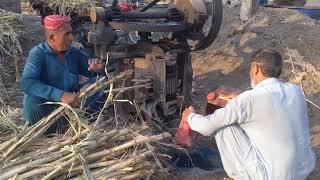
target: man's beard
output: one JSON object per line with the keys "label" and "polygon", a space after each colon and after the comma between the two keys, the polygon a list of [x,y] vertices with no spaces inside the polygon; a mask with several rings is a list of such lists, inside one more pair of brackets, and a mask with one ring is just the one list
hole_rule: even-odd
{"label": "man's beard", "polygon": [[251,80],[251,86],[253,89],[256,85],[256,82],[253,80]]}

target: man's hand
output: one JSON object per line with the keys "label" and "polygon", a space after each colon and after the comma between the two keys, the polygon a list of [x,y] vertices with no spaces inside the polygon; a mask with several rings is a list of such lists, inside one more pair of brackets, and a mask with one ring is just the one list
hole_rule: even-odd
{"label": "man's hand", "polygon": [[65,104],[67,104],[73,107],[79,106],[80,102],[80,97],[79,99],[78,95],[72,93],[66,92],[62,95],[62,96],[60,101]]}
{"label": "man's hand", "polygon": [[188,108],[186,108],[182,114],[182,120],[184,121],[188,121],[188,117],[190,114],[195,112],[194,108],[191,106]]}
{"label": "man's hand", "polygon": [[105,63],[100,60],[101,59],[94,58],[93,59],[89,59],[88,62],[89,66],[88,70],[90,71],[97,72],[103,72],[103,71],[105,67]]}

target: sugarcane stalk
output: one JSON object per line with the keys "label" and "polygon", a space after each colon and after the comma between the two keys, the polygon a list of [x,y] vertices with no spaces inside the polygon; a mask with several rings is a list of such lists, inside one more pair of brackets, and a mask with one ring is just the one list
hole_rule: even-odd
{"label": "sugarcane stalk", "polygon": [[[46,126],[45,125],[48,120],[50,120],[52,121],[48,124],[51,125],[62,115],[60,114],[64,109],[63,105],[50,114],[49,115],[49,116],[40,120],[41,122],[30,131],[17,142],[6,151],[8,152],[4,153],[4,154],[0,161],[4,160],[6,157],[7,159],[6,160],[9,160],[15,156],[11,156],[10,158],[7,158],[10,155],[16,150],[19,152],[23,151],[25,149],[20,148],[22,145],[22,147],[29,144],[33,141],[36,140],[34,137],[37,137],[46,131],[50,126]],[[43,126],[47,127],[42,129],[42,131],[40,131],[37,129],[42,127]],[[38,132],[36,131],[38,130]],[[30,137],[31,135],[31,139]]]}
{"label": "sugarcane stalk", "polygon": [[7,141],[6,141],[1,144],[0,145],[0,152],[7,148],[8,146],[12,145],[12,144],[14,141],[14,139],[12,139]]}
{"label": "sugarcane stalk", "polygon": [[32,170],[21,175],[19,175],[14,179],[18,180],[22,180],[32,177],[42,175],[47,173],[48,172],[53,171],[55,167],[42,167],[44,168]]}
{"label": "sugarcane stalk", "polygon": [[[122,141],[128,139],[132,139],[136,137],[135,134],[138,134],[143,131],[147,129],[149,127],[143,126],[141,128],[136,130],[124,129],[120,131],[119,132],[118,134],[111,138],[110,137],[110,141],[120,141],[118,140]],[[130,134],[128,133],[133,132]]]}
{"label": "sugarcane stalk", "polygon": [[50,152],[55,151],[62,148],[63,147],[67,145],[73,144],[76,140],[82,138],[89,133],[91,129],[86,129],[79,134],[69,139],[65,140],[65,141],[55,145],[56,146],[53,146],[47,149],[49,153]]}
{"label": "sugarcane stalk", "polygon": [[[9,164],[5,164],[7,165],[2,168],[1,167],[0,174],[1,174],[11,168],[16,166],[20,166],[22,164],[27,164],[33,161],[38,158],[45,159],[51,156],[54,156],[58,154],[59,158],[52,160],[53,161],[60,158],[65,156],[71,153],[70,151],[64,150],[65,151],[55,152],[57,153],[51,152],[41,152],[40,154],[30,155],[29,155],[25,157],[14,161]],[[45,163],[47,163],[46,161]]]}
{"label": "sugarcane stalk", "polygon": [[[114,177],[121,176],[119,175],[124,175],[127,173],[123,171],[114,171],[99,177],[100,178],[96,178],[96,179],[103,180],[107,180],[107,179],[109,180]],[[83,179],[81,175],[79,178],[73,180],[79,180]]]}
{"label": "sugarcane stalk", "polygon": [[125,141],[135,138],[136,136],[132,134],[126,134],[128,135],[119,136],[111,139],[111,141],[117,141],[117,142],[121,141]]}
{"label": "sugarcane stalk", "polygon": [[[62,153],[55,155],[55,157],[59,157],[57,158],[53,158],[49,161],[46,161],[47,158],[43,158],[43,159],[39,161],[42,162],[46,163],[49,162],[53,162],[49,164],[47,165],[54,166],[64,161],[72,158],[73,156],[74,158],[74,154],[70,152],[67,150],[63,151]],[[50,168],[45,168],[45,170],[44,170],[40,168],[41,169],[37,169],[34,171],[37,171],[42,172],[46,170],[50,170]],[[125,130],[122,130],[120,134],[124,133],[128,133],[130,131],[127,129],[123,129]],[[16,171],[20,173],[21,173],[27,170],[25,169],[20,169],[20,171]],[[116,131],[112,131],[109,133],[110,135],[115,134],[112,132],[118,132]],[[33,162],[33,164],[40,165],[35,162]],[[28,166],[30,167],[34,166],[32,165]],[[51,161],[56,160],[55,162],[54,162]],[[60,158],[62,159],[57,159]],[[22,176],[25,177],[27,176]]]}
{"label": "sugarcane stalk", "polygon": [[[60,159],[56,160],[56,161],[49,164],[48,165],[52,166],[57,166],[59,164],[65,161],[69,162],[70,163],[74,161],[68,161],[71,159],[76,155],[73,153],[71,153],[69,154],[68,155],[63,157]],[[123,133],[128,132],[130,131],[127,129],[126,129],[122,131]],[[116,132],[117,131],[112,131],[108,134],[110,135],[115,134],[112,132]],[[55,168],[54,167],[55,171],[58,171],[62,169],[60,168],[61,169],[57,169],[56,167]],[[89,153],[86,151],[81,152],[84,154],[85,154]],[[40,168],[39,171],[40,172],[41,172],[44,170]],[[50,168],[45,168],[45,170],[47,170]],[[56,173],[58,172],[56,172],[54,172]]]}
{"label": "sugarcane stalk", "polygon": [[[12,159],[14,158],[22,152],[36,140],[45,132],[46,132],[48,128],[49,128],[62,116],[60,112],[59,113],[60,108],[58,108],[56,114],[53,114],[53,116],[51,119],[50,114],[47,123],[37,131],[36,130],[34,134],[30,134],[31,137],[27,138],[22,138],[23,140],[19,148],[13,149],[14,152],[13,152],[8,156],[8,154],[5,155],[7,156],[6,159],[7,161]],[[64,107],[61,107],[62,111],[64,110]]]}
{"label": "sugarcane stalk", "polygon": [[90,93],[90,91],[91,91],[98,88],[98,87],[103,86],[101,85],[107,81],[105,80],[107,80],[105,76],[101,78],[96,82],[97,83],[92,84],[82,91],[80,91],[80,93],[79,97],[83,97]]}
{"label": "sugarcane stalk", "polygon": [[15,80],[16,82],[20,81],[20,76],[18,64],[18,58],[15,54],[13,57],[13,58],[15,70]]}
{"label": "sugarcane stalk", "polygon": [[[7,152],[6,151],[0,160],[0,161],[5,160],[3,159],[9,160],[15,157],[16,156],[25,149],[27,145],[31,143],[44,133],[47,129],[61,117],[61,113],[65,110],[65,106],[61,106],[50,114],[49,115],[48,117],[44,118],[28,133],[19,140],[19,141],[9,148]],[[97,82],[93,84],[88,87],[81,93],[80,92],[79,98],[82,98],[91,91],[95,89],[102,89],[103,85],[101,82],[97,81]],[[132,69],[127,71],[123,72],[104,83],[104,85],[106,85],[114,82],[118,80],[126,77],[132,74],[133,73]],[[104,81],[106,77],[102,77],[102,81]],[[38,132],[37,131],[38,128],[41,128]],[[44,126],[42,129],[40,126]]]}
{"label": "sugarcane stalk", "polygon": [[126,167],[120,170],[123,171],[129,172],[133,172],[143,169],[147,169],[153,166],[152,165],[150,162],[146,161],[143,162],[131,165],[130,167]]}
{"label": "sugarcane stalk", "polygon": [[87,160],[88,158],[89,160],[98,158],[112,153],[115,152],[128,148],[141,143],[149,142],[154,141],[158,141],[167,138],[171,137],[172,136],[168,133],[161,133],[161,134],[149,137],[144,137],[146,136],[141,137],[138,137],[131,141],[119,146],[96,153],[92,154],[87,156]]}
{"label": "sugarcane stalk", "polygon": [[131,164],[135,164],[139,162],[140,162],[145,159],[149,156],[151,155],[151,151],[146,151],[148,152],[143,153],[132,158],[127,160],[121,161],[123,162],[114,165],[107,168],[104,168],[99,170],[95,172],[93,172],[93,174],[95,177],[99,177],[100,176],[122,168],[127,166]]}
{"label": "sugarcane stalk", "polygon": [[[5,179],[12,177],[17,174],[20,174],[40,165],[45,166],[45,167],[39,169],[39,168],[33,170],[17,177],[25,179],[23,178],[33,177],[30,175],[35,175],[37,171],[39,174],[47,173],[51,171],[46,178],[52,178],[60,174],[64,169],[66,167],[72,163],[79,161],[75,158],[75,154],[69,151],[65,150],[65,151],[50,156],[42,159],[33,161],[29,163],[25,166],[19,166],[13,169],[6,172],[0,176],[0,180]],[[87,162],[94,160],[89,157],[96,159],[97,155],[102,154],[106,157],[118,156],[119,154],[118,152],[122,150],[133,146],[140,142],[147,141],[153,141],[160,140],[167,137],[171,137],[168,133],[164,133],[159,135],[153,136],[149,138],[147,137],[141,137],[142,141],[138,141],[134,140],[114,148],[109,149],[108,153],[104,150],[100,152],[94,153],[92,154],[95,156],[87,155],[87,159],[91,160]],[[99,167],[112,165],[115,161],[106,161],[108,162],[98,163],[92,162],[88,165],[90,169],[91,168],[95,168]],[[121,165],[128,165],[122,162],[109,167],[107,172],[112,171],[116,169]],[[132,163],[138,161],[133,159],[125,161],[127,163]],[[60,161],[59,158],[67,160],[66,162]],[[82,167],[76,166],[77,171]],[[115,131],[111,131],[110,134],[114,134]],[[82,152],[85,156],[88,152]],[[128,130],[124,130],[123,132],[128,132]],[[143,153],[142,156],[147,153]],[[56,163],[50,163],[54,161]],[[149,151],[151,154],[153,152]],[[48,163],[50,164],[44,164]],[[97,156],[100,157],[102,156]]]}
{"label": "sugarcane stalk", "polygon": [[[106,172],[110,172],[119,167],[117,166],[121,167],[126,166],[126,165],[134,163],[141,160],[142,159],[146,158],[152,152],[146,152],[139,155],[132,159],[130,159],[124,162],[122,162],[112,166],[106,170]],[[51,179],[59,175],[59,172],[63,170],[63,168],[69,165],[73,162],[77,162],[78,160],[74,157],[65,162],[60,165],[56,166],[52,172],[47,175],[47,176],[43,178],[43,180],[47,179]],[[73,156],[76,154],[71,154],[68,156]],[[84,153],[82,154],[86,154],[88,153]]]}
{"label": "sugarcane stalk", "polygon": [[153,174],[154,172],[154,170],[152,169],[150,170],[141,170],[128,175],[124,176],[118,179],[121,180],[125,180],[138,179],[140,178],[149,176]]}
{"label": "sugarcane stalk", "polygon": [[[51,147],[44,151],[39,151],[41,152],[37,153],[36,154],[31,156],[29,155],[26,156],[18,159],[15,159],[15,161],[11,162],[5,166],[10,167],[12,166],[21,164],[31,160],[35,158],[38,158],[42,156],[47,156],[48,154],[53,152],[61,148],[66,145],[71,144],[80,136],[78,135],[74,137],[73,137],[55,145],[56,146]],[[88,130],[90,129],[85,129],[87,130],[82,131],[80,135],[81,137],[90,131]],[[1,172],[3,170],[0,170],[0,174]],[[60,153],[62,152],[61,150]]]}
{"label": "sugarcane stalk", "polygon": [[[67,161],[71,159],[75,156],[75,152],[74,154],[73,152],[69,154],[49,164],[52,166],[59,164],[65,161]],[[67,149],[66,151],[68,151]]]}
{"label": "sugarcane stalk", "polygon": [[129,70],[125,71],[116,76],[112,77],[110,80],[106,80],[106,77],[101,78],[101,79],[94,84],[93,84],[88,87],[83,91],[80,93],[79,97],[82,98],[82,97],[87,95],[93,92],[97,92],[108,86],[108,85],[113,83],[121,79],[123,79],[129,77],[133,72],[133,70]]}
{"label": "sugarcane stalk", "polygon": [[21,179],[26,179],[37,175],[41,175],[46,174],[46,173],[55,171],[58,168],[60,168],[60,165],[58,164],[62,164],[62,166],[67,166],[71,161],[71,164],[74,159],[75,161],[74,154],[71,155],[74,155],[67,159],[69,159],[69,160],[63,163],[64,162],[55,163],[43,164],[44,167],[36,168],[31,171],[28,172],[20,175],[16,178]]}
{"label": "sugarcane stalk", "polygon": [[[32,128],[28,128],[18,134],[17,137],[13,138],[12,139],[1,144],[0,145],[0,151],[2,151],[8,148],[8,146],[9,146],[15,143],[15,140],[16,142],[18,138],[19,139],[29,132],[31,129]],[[32,125],[31,127],[33,127]]]}
{"label": "sugarcane stalk", "polygon": [[[112,160],[108,161],[96,163],[89,164],[88,167],[91,169],[104,167],[116,164],[121,162],[123,160]],[[82,169],[82,167],[80,166],[78,166],[74,168],[73,167],[72,171],[81,171]]]}
{"label": "sugarcane stalk", "polygon": [[120,132],[118,131],[120,130],[112,130],[114,131],[110,131],[109,134],[108,134],[104,136],[100,139],[98,140],[98,144],[102,144],[103,143],[107,140],[111,138]]}
{"label": "sugarcane stalk", "polygon": [[73,164],[71,163],[77,159],[75,157],[67,161],[56,167],[55,166],[55,170],[50,173],[43,178],[42,179],[42,180],[46,180],[54,178],[57,174],[58,176],[59,171],[60,171],[67,166],[71,164]]}
{"label": "sugarcane stalk", "polygon": [[21,165],[13,169],[3,172],[1,172],[0,179],[1,180],[9,179],[10,178],[16,175],[16,174],[20,174],[29,170],[35,167],[46,163],[51,162],[64,156],[65,154],[66,156],[65,152],[61,153],[55,154],[54,155],[37,160],[31,161],[33,162],[28,163],[25,165]]}
{"label": "sugarcane stalk", "polygon": [[[87,166],[91,169],[102,168],[108,166],[113,165],[122,161],[121,159],[119,160],[113,160],[102,162],[98,162],[90,164]],[[71,171],[67,170],[64,171],[59,173],[57,176],[61,176],[62,175],[70,172],[72,174],[77,174],[77,172],[81,172],[83,169],[84,168],[80,165],[75,166],[77,167],[72,168],[72,170]]]}
{"label": "sugarcane stalk", "polygon": [[[132,159],[130,159],[124,162],[125,163],[120,163],[110,167],[104,172],[110,172],[117,168],[118,168],[118,166],[122,167],[123,166],[127,166],[125,165],[133,163],[143,158],[144,158],[150,154],[152,154],[150,150],[149,152],[147,152],[143,153]],[[69,165],[77,159],[73,158],[63,163],[60,166],[56,167],[54,171],[53,171],[44,178],[45,179],[49,179],[54,177],[59,174],[59,170],[60,172],[64,166],[65,167]],[[163,133],[161,137],[159,135],[151,138],[152,139],[160,139],[166,136],[165,133]],[[116,152],[122,149],[120,148],[116,151],[110,151],[112,152]],[[88,157],[87,159],[90,161],[90,160]],[[86,154],[88,153],[84,153],[82,154]],[[126,147],[125,145],[124,147]],[[130,145],[129,147],[131,147]]]}

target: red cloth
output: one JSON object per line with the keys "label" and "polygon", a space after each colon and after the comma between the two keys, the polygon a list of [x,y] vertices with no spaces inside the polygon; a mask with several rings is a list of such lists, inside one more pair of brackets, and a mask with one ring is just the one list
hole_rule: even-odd
{"label": "red cloth", "polygon": [[126,3],[122,2],[124,3],[118,3],[118,5],[121,11],[124,12],[135,11],[137,8],[135,4],[133,3]]}
{"label": "red cloth", "polygon": [[192,131],[187,121],[188,120],[182,119],[176,133],[175,138],[177,144],[190,147],[192,144]]}
{"label": "red cloth", "polygon": [[69,17],[65,16],[57,15],[49,15],[44,18],[44,25],[46,29],[56,30],[57,29],[63,25],[63,24],[68,23],[69,23],[70,20]]}

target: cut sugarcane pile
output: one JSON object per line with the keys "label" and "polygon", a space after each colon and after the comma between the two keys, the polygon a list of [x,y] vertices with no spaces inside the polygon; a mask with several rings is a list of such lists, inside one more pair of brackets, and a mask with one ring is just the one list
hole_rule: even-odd
{"label": "cut sugarcane pile", "polygon": [[19,38],[22,33],[23,28],[23,24],[21,15],[11,12],[10,12],[0,9],[0,53],[7,56],[14,56],[20,53],[22,53],[22,49],[20,45]]}
{"label": "cut sugarcane pile", "polygon": [[97,6],[99,5],[99,1],[97,0],[29,0],[29,3],[34,6],[36,6],[39,10],[39,7],[42,7],[44,11],[47,8],[49,8],[55,12],[60,14],[63,15],[69,15],[70,13],[74,13],[81,14],[89,11],[91,7]]}
{"label": "cut sugarcane pile", "polygon": [[20,40],[19,40],[23,32],[23,25],[22,16],[16,13],[10,12],[0,9],[0,58],[2,58],[5,56],[12,58],[13,62],[14,62],[15,70],[16,81],[18,81],[20,77],[19,72],[18,65],[17,60],[18,62],[18,56],[22,54],[22,49],[20,44]]}
{"label": "cut sugarcane pile", "polygon": [[80,179],[84,177],[89,179],[96,178],[101,178],[108,179],[112,178],[127,179],[135,179],[141,177],[145,177],[153,175],[162,166],[159,159],[163,160],[164,156],[158,155],[152,143],[170,137],[169,133],[164,133],[156,135],[141,135],[148,130],[143,127],[141,128],[127,128],[119,130],[113,130],[106,132],[99,130],[92,132],[86,130],[75,136],[71,137],[64,137],[56,139],[44,139],[35,143],[27,149],[23,155],[5,163],[0,170],[0,179],[7,179],[11,177],[18,179],[35,178],[39,179],[67,178],[76,178]]}
{"label": "cut sugarcane pile", "polygon": [[[120,129],[113,129],[98,122],[103,122],[103,118],[99,115],[94,124],[89,125],[82,119],[78,115],[72,108],[67,105],[63,105],[44,118],[29,128],[21,130],[14,138],[4,141],[0,146],[0,179],[6,179],[10,178],[21,179],[35,178],[36,179],[54,179],[59,178],[64,179],[68,178],[83,179],[83,178],[90,179],[98,178],[107,179],[136,179],[140,177],[146,177],[158,174],[162,177],[167,171],[165,164],[168,156],[161,154],[158,150],[159,144],[164,145],[160,141],[170,138],[170,134],[164,133],[153,135],[148,127],[142,123]],[[79,97],[84,99],[96,92],[110,86],[108,99],[106,100],[105,107],[112,102],[112,91],[113,83],[128,78],[133,72],[129,70],[115,76],[108,80],[104,77],[100,78],[97,82],[87,87],[80,92]],[[52,138],[46,138],[42,137],[43,133],[55,123],[63,116],[67,116],[69,121],[70,126],[67,132],[62,136],[56,136]]]}

